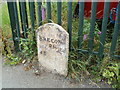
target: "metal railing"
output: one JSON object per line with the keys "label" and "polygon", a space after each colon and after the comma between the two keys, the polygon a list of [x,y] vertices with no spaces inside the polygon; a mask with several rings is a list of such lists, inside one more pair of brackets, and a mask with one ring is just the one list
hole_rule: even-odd
{"label": "metal railing", "polygon": [[[88,44],[88,49],[86,50],[82,49],[83,32],[84,18],[84,2],[80,2],[79,5],[79,18],[78,35],[78,51],[79,53],[83,52],[84,53],[88,53],[89,55],[94,54],[98,55],[98,57],[102,58],[105,52],[104,51],[104,46],[106,37],[107,25],[109,12],[110,2],[105,2],[104,5],[104,13],[102,23],[102,28],[101,32],[102,32],[100,36],[100,41],[99,48],[98,52],[94,52],[93,50],[94,36],[95,25],[96,19],[96,12],[97,2],[92,2],[91,16],[90,23],[90,30]],[[12,31],[14,44],[16,51],[18,51],[19,50],[20,28],[19,20],[18,15],[18,10],[17,3],[15,2],[7,2],[8,6],[8,8],[10,19]],[[118,4],[118,11],[116,17],[116,22],[115,22],[113,34],[111,44],[110,50],[109,55],[110,53],[111,58],[119,59],[120,61],[120,55],[114,55],[115,50],[120,30],[120,1]],[[35,24],[36,19],[38,19],[38,26],[42,25],[42,13],[41,8],[42,4],[41,2],[37,2],[37,8],[38,18],[35,17],[36,12],[35,11],[36,7],[34,2],[29,2],[29,9],[31,25],[31,30],[35,31],[34,30]],[[26,2],[19,2],[20,15],[22,30],[24,38],[27,38],[27,31],[29,26],[28,21],[28,17],[27,12],[28,12],[26,8]],[[67,23],[67,28],[69,35],[69,50],[71,51],[73,50],[72,45],[72,2],[68,2],[68,15],[67,19],[68,25]],[[61,17],[62,9],[62,2],[57,2],[57,23],[60,25],[62,25]],[[52,20],[51,13],[51,2],[46,2],[47,4],[47,18],[48,22],[52,22],[49,20]]]}

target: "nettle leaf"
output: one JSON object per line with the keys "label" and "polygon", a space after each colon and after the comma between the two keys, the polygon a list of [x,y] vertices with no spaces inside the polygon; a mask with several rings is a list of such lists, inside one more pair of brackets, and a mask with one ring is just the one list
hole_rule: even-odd
{"label": "nettle leaf", "polygon": [[114,77],[114,73],[109,71],[110,70],[105,69],[105,71],[103,73],[103,77],[107,78]]}
{"label": "nettle leaf", "polygon": [[119,68],[118,64],[114,64],[114,66],[108,66],[109,70],[113,72],[118,76],[119,76]]}
{"label": "nettle leaf", "polygon": [[117,79],[120,84],[120,74],[117,78]]}
{"label": "nettle leaf", "polygon": [[111,84],[112,83],[112,79],[111,81],[112,77],[111,79],[108,79],[108,84]]}

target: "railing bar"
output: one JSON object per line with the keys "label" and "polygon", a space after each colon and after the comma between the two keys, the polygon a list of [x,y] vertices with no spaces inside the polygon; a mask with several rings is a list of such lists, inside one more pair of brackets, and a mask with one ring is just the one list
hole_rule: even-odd
{"label": "railing bar", "polygon": [[[23,1],[25,2],[21,2],[24,4],[25,12],[24,10],[25,14],[25,20],[26,18],[25,22],[26,20],[26,26],[28,29],[28,19],[27,15],[28,17],[27,13],[26,0]],[[21,16],[21,9],[20,4],[20,0],[19,1],[20,13],[20,18]]]}
{"label": "railing bar", "polygon": [[24,2],[25,10],[25,15],[26,19],[25,17],[26,21],[26,26],[28,29],[28,19],[27,15],[28,17],[27,12],[26,2]]}
{"label": "railing bar", "polygon": [[82,48],[82,44],[81,46],[82,43],[83,37],[83,31],[84,17],[84,2],[79,2],[79,21],[78,34],[78,49],[81,49]]}
{"label": "railing bar", "polygon": [[[80,53],[89,54],[89,51],[88,50],[84,50],[82,49],[77,51]],[[113,54],[112,59],[116,59],[120,60],[120,55],[114,55]],[[96,51],[92,52],[92,54],[97,55],[100,53],[98,52],[94,52]],[[108,53],[103,53],[106,55],[108,55]]]}
{"label": "railing bar", "polygon": [[[89,51],[87,50],[79,49],[81,50],[77,50],[80,54],[81,52],[87,54],[89,54]],[[97,55],[98,55],[98,52],[94,52],[96,51],[92,52],[92,54]]]}
{"label": "railing bar", "polygon": [[94,40],[94,34],[95,26],[96,16],[96,12],[97,2],[92,2],[92,11],[91,15],[90,28],[89,39],[88,44],[88,48],[90,55],[92,53]]}
{"label": "railing bar", "polygon": [[59,2],[57,2],[57,22],[60,26],[62,24],[61,19],[61,9],[62,3],[60,1],[62,0],[59,0]]}
{"label": "railing bar", "polygon": [[19,44],[20,32],[19,21],[18,17],[17,8],[16,2],[7,2],[9,14],[11,27],[12,29],[12,35],[14,43],[15,49],[15,51],[19,51],[20,49],[19,48]]}
{"label": "railing bar", "polygon": [[[90,51],[81,49],[76,51],[80,52],[79,53],[89,54],[89,52]],[[113,54],[112,59],[116,59],[120,60],[120,55],[114,55]],[[97,55],[100,53],[98,52],[93,51],[92,54]],[[108,53],[103,53],[106,55],[108,55]]]}
{"label": "railing bar", "polygon": [[31,23],[31,28],[34,32],[35,22],[35,9],[34,2],[29,2],[30,15]]}
{"label": "railing bar", "polygon": [[71,52],[72,48],[72,2],[68,2],[68,21],[67,19],[68,23],[67,25],[69,25],[67,27],[69,35],[69,49]]}
{"label": "railing bar", "polygon": [[118,60],[116,59],[120,60],[120,55],[114,55],[110,58],[114,59]]}
{"label": "railing bar", "polygon": [[48,0],[47,5],[47,19],[50,24],[51,21],[51,4],[50,0]]}
{"label": "railing bar", "polygon": [[27,38],[27,29],[26,16],[25,7],[25,3],[23,2],[19,2],[20,10],[20,12],[21,16],[20,14],[21,18],[22,28],[24,38]]}
{"label": "railing bar", "polygon": [[102,24],[102,32],[100,36],[100,40],[99,53],[99,57],[102,58],[103,57],[104,47],[106,35],[107,28],[107,24],[108,20],[109,10],[110,2],[105,2],[104,7],[104,14]]}
{"label": "railing bar", "polygon": [[111,57],[114,55],[115,47],[116,49],[117,40],[120,30],[120,1],[119,1],[117,9],[116,22],[115,23],[114,30],[112,38],[112,40],[110,49],[110,53]]}
{"label": "railing bar", "polygon": [[37,2],[38,6],[38,26],[42,25],[42,11],[41,10],[42,2]]}
{"label": "railing bar", "polygon": [[14,11],[15,15],[15,17],[16,21],[15,19],[16,24],[17,36],[19,39],[20,37],[20,28],[19,24],[18,13],[17,6],[16,2],[12,2],[14,3],[14,7],[15,13]]}

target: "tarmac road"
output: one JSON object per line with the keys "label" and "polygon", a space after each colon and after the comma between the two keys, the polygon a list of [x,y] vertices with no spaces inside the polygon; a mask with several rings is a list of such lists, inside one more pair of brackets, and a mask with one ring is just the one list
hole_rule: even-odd
{"label": "tarmac road", "polygon": [[103,83],[98,85],[99,84],[97,84],[93,82],[89,79],[84,80],[78,83],[76,83],[73,81],[69,79],[59,75],[57,75],[47,72],[42,73],[40,76],[37,76],[34,74],[32,69],[28,71],[24,71],[23,68],[23,64],[15,66],[7,66],[3,64],[2,67],[2,88],[106,88],[110,87],[108,85]]}

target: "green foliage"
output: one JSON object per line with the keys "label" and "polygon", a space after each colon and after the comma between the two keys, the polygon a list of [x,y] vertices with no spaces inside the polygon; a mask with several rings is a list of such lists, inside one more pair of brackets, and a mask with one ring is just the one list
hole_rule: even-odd
{"label": "green foliage", "polygon": [[36,56],[37,52],[36,40],[35,39],[33,36],[33,33],[32,32],[28,32],[28,38],[24,39],[26,38],[20,38],[21,54],[22,55],[24,59],[31,60],[35,57],[33,56]]}
{"label": "green foliage", "polygon": [[21,58],[19,58],[17,54],[14,54],[13,46],[13,42],[9,39],[7,39],[2,36],[2,55],[6,56],[5,57],[5,61],[6,59],[5,64],[8,65],[16,65],[20,63],[21,62]]}
{"label": "green foliage", "polygon": [[107,65],[106,68],[105,67],[102,71],[102,76],[106,79],[107,79],[108,84],[113,84],[111,85],[115,88],[119,88],[120,90],[120,63],[111,63]]}
{"label": "green foliage", "polygon": [[70,52],[68,63],[68,70],[69,68],[68,72],[68,76],[72,78],[78,80],[76,81],[80,81],[80,75],[85,72],[87,71],[86,68],[85,62],[78,59],[76,58],[78,58],[77,53]]}
{"label": "green foliage", "polygon": [[[78,28],[77,24],[78,26],[78,21],[75,19],[73,19],[73,28],[72,32],[73,30],[72,38],[73,42],[71,43],[74,45],[72,45],[75,50],[74,52],[70,53],[69,62],[68,69],[69,67],[69,76],[72,78],[76,78],[74,79],[79,80],[80,78],[80,74],[89,75],[91,76],[89,77],[94,77],[93,80],[97,82],[103,81],[101,80],[105,78],[106,78],[107,83],[111,85],[115,88],[119,88],[120,82],[120,76],[118,75],[118,71],[119,71],[118,67],[115,67],[114,65],[114,69],[113,71],[113,66],[115,63],[112,64],[112,67],[109,66],[109,68],[109,69],[107,68],[105,67],[107,63],[111,62],[110,61],[110,59],[109,55],[107,56],[105,56],[104,60],[100,60],[97,56],[93,55],[89,55],[87,56],[86,54],[80,53],[81,54],[80,58],[78,58],[77,47],[77,40],[78,36],[77,38],[78,33],[77,33]],[[83,40],[82,44],[82,48],[85,49],[89,48],[87,47],[89,38],[88,36],[90,31],[90,21],[86,19],[84,19],[83,38],[85,34],[86,36],[87,34],[87,36],[86,40]],[[97,51],[99,48],[99,44],[100,44],[99,40],[100,34],[97,33],[101,31],[98,29],[98,25],[97,22],[95,26],[94,39],[94,49],[92,50]],[[109,52],[110,43],[105,43],[105,52]],[[109,71],[110,67],[112,70],[112,72],[110,69]],[[104,69],[102,72],[101,69]]]}
{"label": "green foliage", "polygon": [[99,58],[93,55],[91,56],[86,56],[86,55],[81,53],[81,55],[79,59],[78,58],[78,53],[76,52],[70,52],[70,54],[68,64],[69,72],[68,76],[72,78],[78,80],[76,81],[80,81],[80,79],[81,75],[85,76],[84,75],[90,76],[95,82],[101,82],[103,80],[107,82],[109,84],[114,88],[120,88],[120,63],[118,62],[111,61],[113,62],[111,62],[109,58],[105,58],[105,60],[103,60],[101,64],[97,62],[100,62],[100,60],[98,59]]}
{"label": "green foliage", "polygon": [[12,65],[10,66],[15,65],[16,65],[20,63],[21,62],[21,58],[12,54],[7,54],[6,59],[5,65]]}
{"label": "green foliage", "polygon": [[[0,26],[0,28],[4,30],[1,32],[0,33],[2,33],[2,36],[3,34],[5,38],[6,37],[10,38],[12,35],[11,29],[10,26],[9,14],[8,13],[7,4],[6,3],[2,3],[1,6],[0,13],[2,14],[0,18],[0,22],[3,24]],[[9,33],[8,34],[8,32],[9,32]]]}
{"label": "green foliage", "polygon": [[[119,88],[120,86],[120,63],[113,63],[113,61],[110,62],[110,60],[109,56],[105,57],[103,60],[99,60],[95,55],[87,55],[82,53],[78,53],[81,55],[78,57],[77,47],[78,33],[78,28],[79,24],[78,23],[78,19],[76,19],[72,18],[72,45],[75,50],[76,51],[70,52],[69,57],[68,64],[69,74],[68,74],[70,77],[75,79],[79,81],[80,75],[83,74],[90,75],[96,79],[98,79],[95,81],[100,81],[103,79],[107,80],[108,83],[112,85],[114,86],[112,87]],[[8,39],[4,39],[3,42],[3,47],[5,57],[6,55],[6,59],[7,59],[5,64],[11,65],[15,65],[20,63],[23,60],[27,60],[31,61],[37,54],[37,50],[36,41],[33,37],[33,32],[28,32],[28,38],[20,38],[20,46],[21,51],[19,53],[15,54],[13,50],[10,50],[14,48],[10,46],[12,45],[10,44]],[[3,31],[2,33],[4,37],[8,37],[9,39],[12,35],[7,32],[10,32],[11,32],[10,27],[8,15],[7,6],[5,5],[1,8],[4,8],[4,10],[2,10],[2,18],[1,18],[3,22],[1,23],[3,24],[2,27]],[[62,5],[62,26],[66,31],[67,29],[67,10],[68,10],[67,6],[67,2],[63,2]],[[98,51],[99,45],[100,44],[99,40],[99,36],[101,36],[97,33],[101,31],[99,31],[97,23],[96,23],[95,27],[94,38],[94,46],[93,50],[96,51]],[[90,20],[88,19],[84,19],[83,34],[83,36],[86,35],[88,36],[90,31]],[[57,23],[57,13],[56,15],[57,9],[57,4],[53,2],[52,3],[52,8],[51,6],[52,16],[52,22]],[[89,37],[87,37],[82,43],[82,48],[84,49],[88,49],[88,43]],[[107,38],[105,45],[105,51],[106,53],[109,52],[110,45],[110,39],[109,42],[107,37],[106,40]],[[119,47],[120,37],[119,37],[117,45],[116,50],[117,55],[119,55],[120,51]],[[76,3],[72,3],[72,11],[74,11],[75,6],[77,2]],[[41,23],[47,23],[47,18]],[[28,23],[30,24],[30,20],[28,19]],[[29,19],[30,17],[28,13],[28,17]],[[27,2],[27,6],[28,8],[28,4]],[[28,12],[29,13],[29,9]],[[36,10],[37,12],[37,9]],[[37,16],[38,18],[38,15]],[[20,16],[19,17],[20,19]],[[100,64],[101,63],[103,64]],[[109,63],[111,64],[108,64]]]}
{"label": "green foliage", "polygon": [[2,47],[3,51],[2,50],[3,53],[2,54],[4,55],[6,59],[5,64],[10,65],[16,65],[20,63],[22,61],[26,59],[27,60],[31,61],[37,54],[37,50],[36,41],[34,36],[32,32],[28,32],[28,38],[24,39],[26,38],[20,38],[20,50],[17,54],[14,50],[12,50],[14,46],[13,45],[12,43],[11,45],[12,41],[10,44],[10,40],[6,39],[3,37],[3,41],[2,39],[3,45],[3,49]]}

